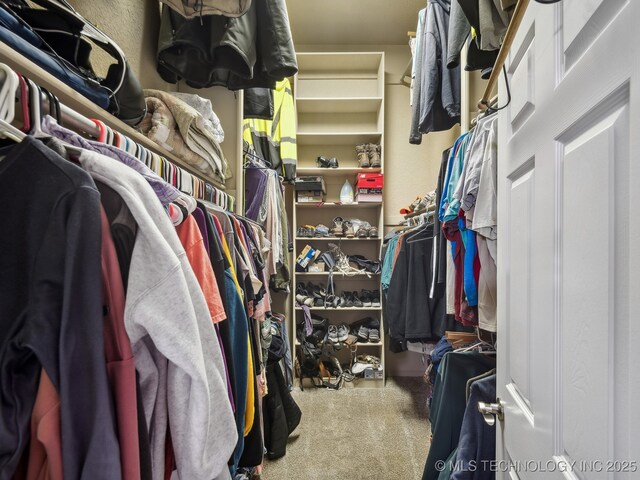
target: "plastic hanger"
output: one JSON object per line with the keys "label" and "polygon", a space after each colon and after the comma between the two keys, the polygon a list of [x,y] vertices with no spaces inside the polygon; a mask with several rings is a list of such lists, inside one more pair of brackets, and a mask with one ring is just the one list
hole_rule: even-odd
{"label": "plastic hanger", "polygon": [[37,138],[42,138],[48,136],[41,130],[42,120],[42,93],[39,86],[29,79],[28,79],[31,95],[30,103],[31,111],[31,129],[29,134]]}
{"label": "plastic hanger", "polygon": [[23,126],[21,130],[26,133],[30,130],[31,126],[30,116],[29,109],[29,96],[30,92],[29,87],[27,80],[23,75],[19,75],[20,95],[20,99],[22,114]]}
{"label": "plastic hanger", "polygon": [[15,117],[15,100],[19,85],[18,75],[11,69],[7,65],[0,63],[0,71],[5,73],[2,85],[0,88],[0,117],[10,123]]}

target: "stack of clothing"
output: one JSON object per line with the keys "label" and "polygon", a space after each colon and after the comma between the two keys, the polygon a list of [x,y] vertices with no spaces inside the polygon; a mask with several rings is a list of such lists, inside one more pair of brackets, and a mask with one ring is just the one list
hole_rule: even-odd
{"label": "stack of clothing", "polygon": [[213,111],[210,102],[196,95],[180,94],[172,94],[156,90],[144,89],[147,113],[140,125],[141,132],[155,142],[174,154],[199,171],[208,176],[215,177],[222,183],[231,176],[231,171],[222,151],[220,144],[224,138],[224,133],[217,117]]}

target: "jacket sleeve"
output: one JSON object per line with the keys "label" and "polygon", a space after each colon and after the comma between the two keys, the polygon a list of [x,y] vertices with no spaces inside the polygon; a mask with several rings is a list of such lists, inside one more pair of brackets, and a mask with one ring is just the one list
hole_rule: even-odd
{"label": "jacket sleeve", "polygon": [[[43,332],[54,320],[51,316],[60,314],[59,337],[51,353],[42,359],[43,366],[59,392],[61,404],[61,436],[65,479],[121,479],[120,450],[115,431],[115,419],[110,388],[108,383],[104,348],[102,295],[100,254],[101,238],[99,202],[99,193],[91,187],[81,187],[61,200],[52,216],[48,237],[49,244],[60,243],[64,257],[49,256],[40,263],[44,268],[40,278],[38,322],[42,322],[42,335],[36,335],[34,342],[42,342],[46,336]],[[56,271],[63,272],[60,292],[55,291],[54,282],[47,282],[57,275]],[[39,349],[44,352],[47,346],[41,345]]]}
{"label": "jacket sleeve", "polygon": [[280,145],[280,155],[283,165],[284,175],[286,180],[292,180],[296,177],[297,155],[296,120],[294,103],[291,88],[288,80],[285,80],[285,84],[280,111],[277,137]]}
{"label": "jacket sleeve", "polygon": [[427,32],[423,49],[423,56],[421,80],[421,86],[420,117],[419,128],[422,133],[427,133],[432,131],[434,123],[434,108],[441,94],[441,73],[439,68],[438,49],[438,40],[432,32]]}
{"label": "jacket sleeve", "polygon": [[460,5],[458,0],[452,0],[451,5],[450,18],[448,30],[448,35],[447,56],[446,60],[447,68],[451,69],[459,66],[461,52],[471,30],[471,26]]}

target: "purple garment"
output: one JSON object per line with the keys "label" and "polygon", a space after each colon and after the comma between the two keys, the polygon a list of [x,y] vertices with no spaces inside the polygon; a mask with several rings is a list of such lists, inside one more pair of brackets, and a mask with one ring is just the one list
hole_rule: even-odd
{"label": "purple garment", "polygon": [[260,209],[263,205],[267,184],[267,175],[259,168],[248,166],[245,171],[245,215],[252,220],[257,220],[259,215]]}
{"label": "purple garment", "polygon": [[194,210],[192,214],[195,219],[203,238],[204,244],[207,252],[209,252],[209,243],[208,234],[206,226],[206,222],[204,212],[199,207]]}
{"label": "purple garment", "polygon": [[108,144],[86,139],[76,133],[57,124],[53,117],[46,115],[42,121],[42,130],[47,133],[69,144],[113,158],[130,167],[142,175],[152,188],[163,205],[167,205],[175,201],[180,195],[179,190],[165,181],[138,159],[127,152],[116,147]]}

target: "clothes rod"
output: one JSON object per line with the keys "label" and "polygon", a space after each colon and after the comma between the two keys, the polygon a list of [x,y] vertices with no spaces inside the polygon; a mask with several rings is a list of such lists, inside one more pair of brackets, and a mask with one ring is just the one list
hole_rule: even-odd
{"label": "clothes rod", "polygon": [[505,62],[529,3],[529,0],[518,0],[514,13],[506,32],[504,40],[493,68],[483,96],[478,103],[478,108],[483,111],[487,109],[489,105],[489,100],[498,80]]}

